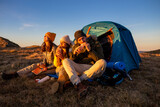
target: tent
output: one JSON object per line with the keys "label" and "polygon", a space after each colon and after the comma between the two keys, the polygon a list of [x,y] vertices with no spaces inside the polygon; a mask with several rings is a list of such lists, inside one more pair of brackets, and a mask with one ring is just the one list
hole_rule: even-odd
{"label": "tent", "polygon": [[124,62],[126,67],[126,71],[128,72],[134,69],[138,69],[141,61],[141,59],[138,53],[134,40],[130,31],[125,27],[117,23],[109,21],[100,21],[102,22],[97,22],[87,25],[82,28],[82,31],[85,33],[87,33],[88,28],[91,26],[91,28],[89,34],[94,35],[95,35],[99,38],[104,34],[110,29],[113,28],[112,30],[114,35],[114,37],[112,41],[113,44],[112,47],[111,57],[109,61],[111,62],[115,62],[120,61]]}

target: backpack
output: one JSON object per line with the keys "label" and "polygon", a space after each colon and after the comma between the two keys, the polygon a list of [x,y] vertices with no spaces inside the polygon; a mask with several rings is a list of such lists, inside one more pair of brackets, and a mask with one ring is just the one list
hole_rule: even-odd
{"label": "backpack", "polygon": [[114,86],[120,84],[124,79],[124,77],[123,73],[119,72],[118,70],[110,69],[111,68],[106,68],[106,69],[102,76],[98,78],[97,77],[97,81],[101,84],[107,86],[105,85],[110,86]]}

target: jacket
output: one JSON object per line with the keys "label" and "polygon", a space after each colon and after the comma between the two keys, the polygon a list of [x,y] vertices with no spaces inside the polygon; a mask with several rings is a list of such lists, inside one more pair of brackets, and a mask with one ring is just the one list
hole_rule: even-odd
{"label": "jacket", "polygon": [[87,43],[89,43],[91,48],[92,49],[88,52],[85,48],[81,51],[83,52],[77,55],[74,55],[73,53],[75,49],[79,46],[81,45],[78,43],[75,44],[72,49],[72,54],[70,58],[71,59],[78,63],[89,64],[93,64],[100,59],[104,59],[103,49],[101,45],[98,41],[93,39],[91,37],[87,38]]}
{"label": "jacket", "polygon": [[43,52],[44,58],[43,57],[43,62],[47,67],[48,71],[49,70],[55,67],[54,64],[54,54],[55,56],[57,46],[53,43],[53,45],[51,51],[52,52],[46,52],[48,51]]}
{"label": "jacket", "polygon": [[[62,65],[62,60],[56,56],[56,53],[54,56],[54,63],[55,67],[58,67]],[[69,58],[70,54],[69,51],[68,51],[65,49],[61,48],[64,54],[63,53],[64,58]],[[59,48],[58,46],[57,50]]]}

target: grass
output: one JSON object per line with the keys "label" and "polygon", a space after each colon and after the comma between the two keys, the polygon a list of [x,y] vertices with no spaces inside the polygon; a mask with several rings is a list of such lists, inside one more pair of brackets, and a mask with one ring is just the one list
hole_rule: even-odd
{"label": "grass", "polygon": [[[60,106],[72,106],[76,107],[83,106],[92,106],[97,107],[116,106],[136,106],[140,107],[145,106],[152,106],[156,107],[160,106],[160,58],[157,54],[149,53],[141,53],[142,62],[139,70],[133,70],[130,75],[134,81],[130,81],[127,77],[120,85],[114,86],[102,86],[96,82],[92,82],[84,81],[84,83],[90,87],[89,91],[86,97],[81,99],[77,99],[77,92],[73,87],[69,87],[65,90],[63,94],[58,93],[52,94],[48,93],[50,92],[52,84],[56,81],[51,80],[40,84],[35,83],[35,78],[40,78],[39,76],[31,78],[25,78],[27,77],[13,79],[8,81],[3,80],[0,77],[0,86],[1,84],[0,93],[0,105],[3,107],[5,106],[10,107],[14,107],[27,106],[32,107],[32,106],[36,107],[43,106],[48,107],[55,106],[53,107]],[[42,56],[39,51],[41,49],[32,47],[27,47],[29,48],[5,49],[0,50],[0,72],[15,72],[20,69],[32,64],[32,63],[36,63],[42,61]]]}

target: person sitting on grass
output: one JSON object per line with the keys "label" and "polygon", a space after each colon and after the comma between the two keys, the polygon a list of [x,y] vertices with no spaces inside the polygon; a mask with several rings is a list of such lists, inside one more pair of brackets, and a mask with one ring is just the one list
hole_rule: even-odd
{"label": "person sitting on grass", "polygon": [[[56,73],[58,77],[58,80],[57,80],[59,84],[59,92],[62,93],[63,93],[63,88],[65,83],[68,82],[69,78],[68,75],[65,70],[62,64],[62,59],[61,57],[65,58],[69,58],[70,54],[70,52],[69,52],[72,46],[72,44],[73,44],[68,35],[63,36],[60,40],[60,45],[57,47],[55,56],[54,57],[54,64],[56,67]],[[62,55],[60,57],[58,53],[59,52],[61,52]]]}
{"label": "person sitting on grass", "polygon": [[55,70],[56,66],[55,68],[53,61],[54,63],[54,55],[56,51],[57,46],[52,42],[55,40],[56,35],[55,33],[47,32],[44,37],[44,42],[42,43],[41,50],[42,51],[44,56],[43,61],[44,62],[39,63],[35,63],[22,69],[21,69],[14,73],[10,74],[3,73],[2,76],[2,78],[6,80],[18,77],[21,76],[19,77],[24,76],[32,76],[35,75],[31,72],[35,69],[40,66],[43,66],[42,72],[39,74],[50,73],[55,73]]}
{"label": "person sitting on grass", "polygon": [[79,30],[75,32],[74,37],[75,35],[75,40],[76,42],[72,49],[72,54],[73,52],[71,59],[75,61],[76,63],[89,64],[93,64],[100,59],[104,59],[103,49],[101,45],[97,40],[95,35],[87,35],[82,32],[84,31]]}
{"label": "person sitting on grass", "polygon": [[[80,97],[86,95],[88,88],[87,86],[82,83],[83,80],[92,79],[93,79],[102,75],[105,70],[106,66],[106,63],[104,59],[101,59],[103,58],[95,55],[97,55],[96,53],[94,54],[91,48],[90,44],[86,42],[86,39],[84,39],[83,44],[85,46],[81,47],[81,49],[75,51],[78,51],[76,52],[75,53],[73,49],[72,52],[74,53],[69,54],[70,56],[71,59],[70,59],[67,57],[65,57],[68,53],[64,53],[60,46],[56,49],[56,56],[58,60],[57,59],[57,64],[61,65],[61,66],[65,71],[68,75],[69,78],[72,83],[78,90],[78,97]],[[83,64],[77,63],[72,60],[70,60],[73,59],[72,55],[73,56],[75,57],[73,58],[77,60],[76,57],[79,58],[79,62],[81,62],[86,56],[87,58],[86,54],[88,55],[88,53],[84,53],[84,52],[88,52],[92,51],[92,56],[88,58],[93,58],[92,60],[96,61],[94,62],[96,63],[92,65],[90,64]],[[76,40],[85,35],[81,35],[82,32],[80,32],[80,34],[77,39],[77,34],[76,32],[75,35]],[[81,54],[79,53],[83,53],[79,56],[77,56],[79,55],[75,56],[75,54]],[[103,56],[103,51],[101,52],[102,56]],[[64,42],[64,44],[67,44],[65,41]],[[78,40],[77,43],[79,43],[81,44]],[[80,47],[76,48],[78,49]],[[82,55],[84,54],[84,56]],[[85,48],[85,51],[84,50]],[[54,62],[55,64],[55,61]]]}

